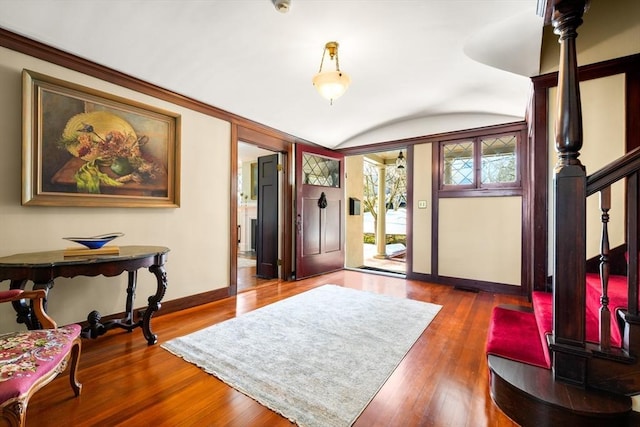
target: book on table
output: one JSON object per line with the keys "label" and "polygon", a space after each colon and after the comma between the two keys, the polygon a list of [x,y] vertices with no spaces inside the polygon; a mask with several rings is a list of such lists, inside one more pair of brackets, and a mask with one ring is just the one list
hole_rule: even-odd
{"label": "book on table", "polygon": [[99,255],[118,255],[120,251],[118,246],[110,246],[104,246],[100,248],[95,249],[81,248],[69,248],[65,249],[63,253],[64,257],[88,256]]}

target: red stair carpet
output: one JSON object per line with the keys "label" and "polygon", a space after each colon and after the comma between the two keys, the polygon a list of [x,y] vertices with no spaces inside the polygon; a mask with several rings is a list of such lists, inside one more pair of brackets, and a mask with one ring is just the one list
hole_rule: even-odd
{"label": "red stair carpet", "polygon": [[487,354],[491,354],[516,361],[548,369],[551,367],[550,358],[547,345],[542,344],[534,312],[516,310],[498,306],[494,307],[487,340],[486,349]]}

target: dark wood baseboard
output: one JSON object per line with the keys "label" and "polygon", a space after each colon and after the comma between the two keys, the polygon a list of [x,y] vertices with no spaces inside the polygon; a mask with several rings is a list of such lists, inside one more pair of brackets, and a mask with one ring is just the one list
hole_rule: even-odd
{"label": "dark wood baseboard", "polygon": [[521,286],[517,286],[477,280],[464,279],[445,276],[438,276],[429,274],[417,273],[407,273],[406,278],[412,280],[417,280],[432,283],[450,285],[457,288],[467,290],[475,290],[510,295],[524,295],[525,289]]}
{"label": "dark wood baseboard", "polygon": [[[231,295],[229,286],[215,290],[167,301],[162,301],[161,306],[159,311],[155,313],[155,316],[159,316],[175,312],[209,303],[226,298]],[[111,320],[123,319],[126,315],[124,312],[101,316],[101,322],[104,323]],[[77,322],[84,328],[89,326],[88,321]],[[139,310],[135,310],[136,312],[144,310],[144,307]]]}
{"label": "dark wood baseboard", "polygon": [[178,311],[223,299],[231,296],[230,289],[229,287],[225,287],[214,290],[177,299],[164,302],[163,301],[161,310],[158,314],[166,314]]}

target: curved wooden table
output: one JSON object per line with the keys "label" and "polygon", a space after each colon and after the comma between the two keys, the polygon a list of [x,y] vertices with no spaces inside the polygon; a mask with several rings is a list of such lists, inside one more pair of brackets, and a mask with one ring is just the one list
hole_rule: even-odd
{"label": "curved wooden table", "polygon": [[[33,289],[44,289],[47,293],[54,285],[54,279],[59,277],[94,276],[102,275],[108,277],[116,276],[128,271],[128,282],[125,318],[100,323],[101,317],[97,311],[92,311],[87,318],[89,325],[83,329],[83,336],[95,338],[103,334],[110,329],[117,327],[130,331],[140,326],[149,345],[157,343],[157,336],[151,330],[150,323],[152,315],[159,309],[167,287],[167,278],[164,266],[169,248],[156,246],[120,246],[119,254],[65,257],[63,250],[17,254],[0,258],[0,281],[11,280],[10,289],[24,289],[28,281],[33,281]],[[148,298],[148,306],[139,320],[134,320],[133,306],[137,279],[137,270],[146,267],[157,279],[156,293]],[[17,322],[26,324],[29,329],[36,329],[40,326],[30,306],[23,300],[12,302],[17,314]]]}

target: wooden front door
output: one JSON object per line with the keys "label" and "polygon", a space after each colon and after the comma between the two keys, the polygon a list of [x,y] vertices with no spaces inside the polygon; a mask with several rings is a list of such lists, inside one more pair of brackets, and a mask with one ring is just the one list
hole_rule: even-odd
{"label": "wooden front door", "polygon": [[344,155],[316,147],[298,145],[296,150],[296,278],[298,279],[344,268],[344,218],[345,214],[344,191]]}
{"label": "wooden front door", "polygon": [[269,279],[278,277],[278,234],[279,212],[278,208],[279,200],[278,187],[279,189],[278,174],[278,154],[274,154],[258,158],[258,175],[257,184],[258,188],[257,207],[256,259],[257,263],[256,268],[256,275],[261,278]]}

